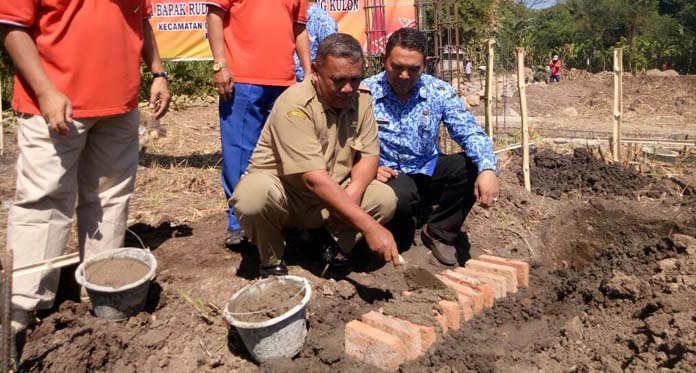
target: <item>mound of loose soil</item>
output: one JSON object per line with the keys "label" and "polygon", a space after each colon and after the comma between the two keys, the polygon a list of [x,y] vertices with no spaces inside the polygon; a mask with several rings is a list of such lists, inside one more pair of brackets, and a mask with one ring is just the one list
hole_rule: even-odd
{"label": "mound of loose soil", "polygon": [[[616,196],[635,197],[640,194],[658,198],[665,190],[648,177],[635,170],[619,164],[608,164],[597,159],[584,148],[576,148],[571,156],[563,155],[547,150],[543,150],[535,154],[530,165],[530,172],[533,191],[538,194],[557,199],[563,195],[572,192],[602,196],[608,198]],[[521,170],[518,174],[519,181],[524,180]]]}
{"label": "mound of loose soil", "polygon": [[[518,181],[518,162],[500,162],[511,166],[501,168],[502,192],[498,206],[488,211],[476,206],[466,223],[472,257],[484,252],[532,261],[531,287],[505,299],[437,342],[424,357],[401,367],[405,371],[493,371],[500,372],[539,371],[654,371],[662,367],[687,371],[695,362],[696,320],[696,248],[687,249],[671,240],[677,232],[696,237],[696,199],[671,192],[656,200],[623,198],[622,189],[603,184],[582,182],[567,190],[564,181],[580,180],[587,175],[613,175],[619,184],[637,178],[627,170],[609,168],[583,155],[548,157],[548,167],[534,167],[547,171],[545,182],[551,183],[546,195],[558,193],[558,200],[524,192]],[[22,368],[28,371],[255,371],[372,371],[369,367],[344,356],[344,324],[380,307],[398,309],[401,291],[409,288],[403,273],[389,265],[365,267],[338,282],[319,276],[324,266],[318,254],[307,249],[287,250],[286,260],[291,274],[308,278],[314,291],[309,305],[307,341],[299,356],[255,366],[234,330],[224,323],[220,310],[231,295],[252,281],[258,267],[258,253],[248,246],[232,253],[223,247],[227,216],[224,212],[186,226],[186,236],[159,229],[141,234],[148,247],[157,242],[156,257],[161,265],[143,312],[125,322],[112,322],[91,316],[87,305],[66,301],[30,330]],[[416,245],[403,254],[407,262],[435,273],[443,269],[416,238]],[[427,308],[417,307],[413,317],[425,313]]]}
{"label": "mound of loose soil", "polygon": [[609,372],[638,371],[656,371],[661,368],[690,371],[696,363],[696,298],[696,247],[689,253],[668,239],[656,238],[650,241],[637,240],[627,245],[616,242],[597,253],[583,270],[546,270],[538,265],[533,268],[532,288],[511,299],[505,299],[482,317],[478,317],[461,330],[449,334],[441,346],[403,371],[421,371],[447,366],[454,371],[485,371],[508,372],[531,371],[605,371]]}

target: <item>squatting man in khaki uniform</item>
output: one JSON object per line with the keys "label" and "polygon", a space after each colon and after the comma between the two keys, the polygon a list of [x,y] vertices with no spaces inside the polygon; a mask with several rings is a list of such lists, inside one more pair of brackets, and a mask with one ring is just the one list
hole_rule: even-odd
{"label": "squatting man in khaki uniform", "polygon": [[338,33],[329,36],[320,43],[312,69],[311,78],[286,90],[277,100],[267,121],[251,158],[247,174],[242,177],[230,200],[241,225],[251,241],[258,247],[261,260],[259,273],[264,276],[288,274],[283,258],[285,245],[282,229],[290,227],[313,229],[326,226],[336,240],[341,252],[348,253],[360,237],[364,237],[369,248],[385,261],[398,264],[398,251],[391,233],[381,225],[392,217],[396,206],[396,197],[391,188],[376,180],[379,155],[377,132],[369,90],[359,87],[363,72],[363,54],[359,42],[349,35]]}

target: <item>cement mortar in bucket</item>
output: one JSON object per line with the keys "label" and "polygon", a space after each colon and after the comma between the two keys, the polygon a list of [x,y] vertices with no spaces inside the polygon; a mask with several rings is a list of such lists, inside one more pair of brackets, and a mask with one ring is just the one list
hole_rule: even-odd
{"label": "cement mortar in bucket", "polygon": [[[103,252],[86,259],[79,265],[75,273],[76,282],[85,288],[92,304],[94,314],[101,318],[112,320],[123,320],[140,312],[143,308],[147,299],[150,282],[154,279],[157,267],[157,262],[150,250],[137,248],[120,248]],[[146,275],[138,280],[117,288],[90,283],[86,277],[86,269],[98,262],[115,258],[126,258],[138,261],[146,265],[149,269]]]}
{"label": "cement mortar in bucket", "polygon": [[[306,310],[313,291],[309,283],[304,277],[287,275],[260,280],[241,289],[234,294],[227,303],[224,309],[224,317],[238,332],[248,351],[257,362],[261,363],[271,359],[284,357],[291,358],[298,354],[303,347],[307,332],[306,323]],[[270,319],[256,322],[244,321],[243,319],[252,314],[262,313],[274,310],[261,310],[254,312],[234,312],[238,303],[259,298],[270,292],[271,287],[283,285],[295,285],[297,290],[287,304],[297,304],[280,315]]]}

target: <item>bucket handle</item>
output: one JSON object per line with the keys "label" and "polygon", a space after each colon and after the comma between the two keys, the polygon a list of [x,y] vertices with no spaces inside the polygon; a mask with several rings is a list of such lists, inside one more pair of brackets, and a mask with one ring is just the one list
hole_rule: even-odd
{"label": "bucket handle", "polygon": [[247,312],[227,312],[231,315],[236,316],[260,314],[261,313],[274,311],[279,310],[284,308],[299,295],[303,292],[307,291],[306,290],[305,285],[303,285],[300,290],[287,301],[282,305],[276,308],[257,311]]}
{"label": "bucket handle", "polygon": [[[133,231],[127,227],[124,229],[129,233],[133,235],[138,241],[143,249],[150,251],[149,247],[146,247],[142,239]],[[113,225],[116,225],[116,223],[112,221],[104,220],[100,221],[102,222],[109,223]],[[97,228],[95,232],[94,231],[95,236],[100,231],[100,227],[98,225]]]}

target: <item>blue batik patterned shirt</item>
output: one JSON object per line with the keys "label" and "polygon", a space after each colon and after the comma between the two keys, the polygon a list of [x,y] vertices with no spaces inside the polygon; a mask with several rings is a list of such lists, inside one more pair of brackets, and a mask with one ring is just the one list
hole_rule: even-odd
{"label": "blue batik patterned shirt", "polygon": [[[306,26],[309,38],[310,46],[310,59],[313,61],[316,55],[319,43],[326,37],[334,33],[338,32],[338,27],[336,21],[324,10],[316,3],[314,3],[307,9],[307,22]],[[304,72],[296,52],[294,53],[296,79],[299,83],[304,80]]]}
{"label": "blue batik patterned shirt", "polygon": [[497,172],[497,159],[493,152],[492,142],[472,115],[465,107],[453,88],[447,83],[432,76],[423,74],[414,89],[406,104],[402,103],[389,86],[385,73],[382,72],[363,81],[371,90],[380,143],[380,164],[391,168],[403,174],[414,174],[418,173],[432,176],[440,152],[438,141],[440,122],[444,123],[451,138],[458,143],[477,167],[479,172],[489,169]]}

